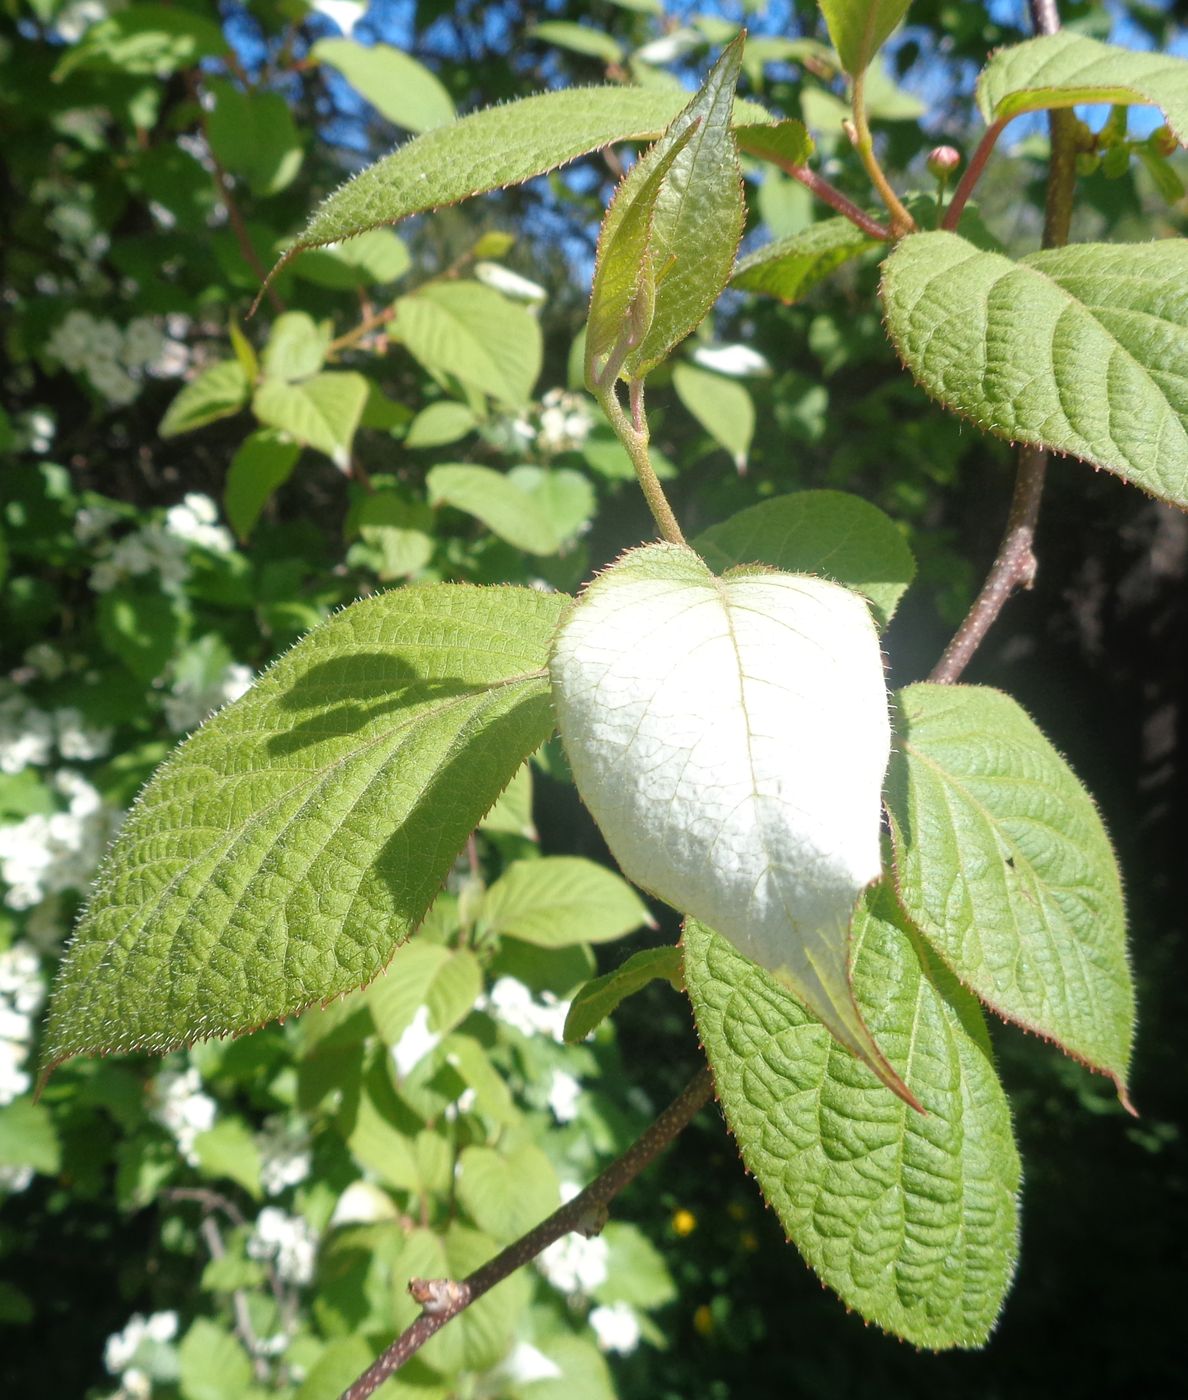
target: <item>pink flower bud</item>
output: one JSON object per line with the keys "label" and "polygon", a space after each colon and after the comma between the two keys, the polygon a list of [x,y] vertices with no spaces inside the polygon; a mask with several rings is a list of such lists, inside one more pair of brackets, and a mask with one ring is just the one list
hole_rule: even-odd
{"label": "pink flower bud", "polygon": [[927,167],[930,173],[939,181],[945,182],[961,164],[961,155],[953,146],[943,145],[933,149],[927,156]]}

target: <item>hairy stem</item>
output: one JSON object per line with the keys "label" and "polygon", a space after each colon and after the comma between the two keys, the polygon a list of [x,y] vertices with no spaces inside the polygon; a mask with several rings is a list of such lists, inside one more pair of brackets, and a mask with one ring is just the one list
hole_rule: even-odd
{"label": "hairy stem", "polygon": [[947,231],[955,230],[965,206],[1008,119],[999,119],[990,126],[984,134],[960,179],[955,189],[940,226]]}
{"label": "hairy stem", "polygon": [[343,1392],[339,1400],[364,1400],[416,1353],[447,1322],[559,1238],[575,1229],[594,1235],[603,1227],[610,1202],[683,1130],[712,1095],[712,1081],[708,1069],[702,1069],[632,1145],[577,1196],[463,1280],[410,1280],[409,1290],[422,1305],[422,1313],[356,1381]]}
{"label": "hairy stem", "polygon": [[648,427],[643,408],[643,381],[632,381],[630,390],[631,398],[632,420],[628,419],[618,398],[613,373],[604,373],[598,399],[611,424],[631,459],[641,488],[662,539],[670,543],[685,544],[685,539],[650,460]]}
{"label": "hairy stem", "polygon": [[[1019,588],[1032,588],[1037,567],[1033,546],[1046,475],[1048,452],[1034,445],[1024,445],[1019,449],[1015,485],[1006,528],[994,561],[975,602],[929,677],[936,683],[956,682],[1009,598]],[[1075,117],[1071,111],[1050,111],[1051,156],[1047,179],[1043,247],[1061,247],[1067,242],[1073,205],[1076,148]],[[1029,0],[1034,26],[1040,34],[1053,34],[1060,28],[1056,0]]]}
{"label": "hairy stem", "polygon": [[873,138],[867,118],[864,88],[865,72],[853,78],[852,88],[853,144],[873,184],[889,211],[891,236],[896,239],[916,229],[915,221],[900,200],[883,171],[874,150]]}

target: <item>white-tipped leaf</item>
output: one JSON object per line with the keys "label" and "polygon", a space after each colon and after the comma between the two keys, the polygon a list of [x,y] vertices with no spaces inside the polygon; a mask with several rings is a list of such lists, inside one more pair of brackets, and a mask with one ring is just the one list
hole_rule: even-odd
{"label": "white-tipped leaf", "polygon": [[629,552],[587,589],[559,630],[550,665],[560,728],[577,784],[624,872],[640,886],[716,930],[782,981],[892,1089],[911,1100],[864,1025],[849,988],[848,931],[859,894],[880,874],[881,789],[890,746],[887,694],[877,633],[865,602],[844,587],[813,577],[747,567],[720,578],[689,548],[657,544]]}

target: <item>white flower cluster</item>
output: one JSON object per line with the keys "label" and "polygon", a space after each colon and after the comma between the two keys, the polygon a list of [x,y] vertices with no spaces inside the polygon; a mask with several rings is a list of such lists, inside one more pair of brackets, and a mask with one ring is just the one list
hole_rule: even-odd
{"label": "white flower cluster", "polygon": [[203,1091],[199,1071],[192,1066],[182,1070],[165,1070],[157,1074],[151,1086],[149,1108],[150,1115],[173,1136],[183,1158],[192,1166],[197,1166],[199,1160],[194,1149],[195,1138],[213,1127],[217,1114],[217,1105],[214,1099]]}
{"label": "white flower cluster", "polygon": [[555,1069],[552,1073],[548,1094],[548,1105],[559,1123],[568,1123],[577,1116],[578,1104],[582,1091],[580,1083],[575,1077],[561,1070]]}
{"label": "white flower cluster", "polygon": [[51,715],[30,704],[18,690],[0,697],[0,773],[17,774],[27,767],[45,765],[50,761],[54,738],[54,727]]}
{"label": "white flower cluster", "polygon": [[484,435],[498,451],[514,455],[535,444],[537,451],[546,457],[581,449],[596,422],[590,402],[584,395],[554,387],[544,395],[538,419],[524,414],[518,417],[497,419],[484,430]]}
{"label": "white flower cluster", "polygon": [[283,1281],[299,1285],[306,1285],[312,1280],[317,1250],[318,1234],[303,1217],[291,1215],[277,1207],[269,1206],[261,1210],[247,1244],[247,1253],[253,1258],[272,1261],[278,1275]]}
{"label": "white flower cluster", "polygon": [[50,815],[34,814],[16,824],[0,827],[0,878],[9,886],[3,901],[10,909],[31,909],[50,896],[69,889],[85,889],[114,830],[117,815],[104,805],[98,791],[79,774],[65,768],[55,774],[51,787],[67,801],[67,809]]}
{"label": "white flower cluster", "polygon": [[564,1043],[563,1030],[570,1003],[560,1001],[546,991],[538,1002],[526,986],[514,977],[502,977],[495,982],[490,991],[480,998],[476,1005],[494,1018],[525,1035],[547,1034],[560,1043]]}
{"label": "white flower cluster", "polygon": [[402,1080],[440,1043],[441,1036],[430,1030],[428,1024],[429,1010],[427,1005],[421,1004],[412,1020],[390,1050],[398,1078]]}
{"label": "white flower cluster", "polygon": [[628,1354],[635,1350],[639,1343],[641,1332],[638,1317],[630,1305],[621,1300],[611,1305],[605,1305],[594,1308],[589,1315],[588,1321],[595,1333],[598,1344],[602,1350]]}
{"label": "white flower cluster", "polygon": [[268,1118],[256,1139],[261,1158],[261,1182],[267,1195],[277,1196],[290,1186],[298,1185],[309,1177],[312,1165],[309,1135],[301,1125],[289,1125],[278,1117]]}
{"label": "white flower cluster", "polygon": [[[28,701],[18,690],[0,697],[0,773],[16,774],[31,766],[43,766],[49,763],[55,746],[62,759],[83,761],[103,757],[109,752],[113,733],[111,728],[89,724],[78,709],[66,707],[52,713],[42,710]],[[26,660],[40,669],[52,680],[55,665],[65,665],[47,644],[40,644],[42,650],[30,647]],[[54,653],[55,661],[51,663],[45,652]]]}
{"label": "white flower cluster", "polygon": [[85,310],[76,309],[69,312],[55,329],[46,344],[46,351],[66,369],[86,377],[95,391],[114,406],[130,404],[139,394],[146,374],[161,377],[173,376],[185,368],[172,344],[154,321],[147,317],[134,318],[123,330],[111,319],[97,319]]}
{"label": "white flower cluster", "polygon": [[588,1238],[572,1232],[551,1244],[536,1259],[537,1268],[551,1285],[567,1296],[587,1295],[607,1280],[609,1249],[606,1241],[598,1237]]}
{"label": "white flower cluster", "polygon": [[254,677],[251,668],[239,663],[230,663],[213,683],[205,685],[190,677],[181,677],[174,681],[170,695],[165,698],[163,704],[166,720],[174,733],[189,733],[220,708],[238,698],[250,688]]}
{"label": "white flower cluster", "polygon": [[[32,947],[19,943],[0,953],[0,1105],[7,1105],[31,1087],[31,1076],[23,1069],[32,1037],[34,1019],[44,1000],[45,986],[41,974],[39,957]],[[33,1175],[29,1169],[21,1168],[0,1176],[0,1187],[15,1191],[24,1189]]]}
{"label": "white flower cluster", "polygon": [[58,37],[68,45],[78,41],[89,28],[117,10],[124,8],[125,0],[71,0],[54,18],[53,27]]}
{"label": "white flower cluster", "polygon": [[233,536],[225,527],[218,524],[218,509],[212,498],[200,493],[188,493],[180,504],[169,508],[162,523],[151,522],[112,543],[105,538],[119,517],[102,507],[82,508],[75,517],[74,532],[79,542],[96,545],[96,552],[102,555],[91,571],[89,584],[97,592],[107,592],[128,578],[157,573],[164,591],[176,593],[191,575],[187,552],[192,544],[215,553],[230,553],[234,548]]}
{"label": "white flower cluster", "polygon": [[108,1373],[120,1379],[120,1390],[111,1400],[147,1400],[153,1387],[149,1373],[154,1349],[168,1345],[177,1336],[179,1315],[173,1311],[163,1311],[147,1316],[135,1313],[122,1331],[109,1336],[104,1349],[104,1362]]}
{"label": "white flower cluster", "polygon": [[539,450],[550,456],[581,449],[595,423],[588,400],[584,396],[556,388],[544,394],[539,425],[536,435],[536,444]]}

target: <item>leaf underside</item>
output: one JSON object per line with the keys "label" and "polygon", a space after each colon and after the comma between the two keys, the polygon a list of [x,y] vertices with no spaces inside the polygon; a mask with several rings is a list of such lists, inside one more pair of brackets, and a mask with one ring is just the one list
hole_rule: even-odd
{"label": "leaf underside", "polygon": [[203,1037],[242,1032],[370,982],[420,922],[464,840],[524,760],[552,731],[547,682],[541,669],[565,598],[512,587],[481,589],[445,584],[401,589],[359,602],[318,628],[276,663],[248,694],[203,726],[166,762],[139,799],[101,871],[61,970],[52,1002],[45,1060],[49,1067],[74,1054],[142,1048],[157,1052]]}
{"label": "leaf underside", "polygon": [[987,123],[1032,110],[1088,104],[1152,105],[1160,108],[1181,144],[1188,142],[1188,61],[1184,57],[1125,49],[1064,30],[1053,35],[1043,36],[995,52],[978,81],[977,101]]}
{"label": "leaf underside", "polygon": [[866,1319],[918,1346],[934,1349],[982,1346],[992,1329],[1012,1277],[1017,1248],[1020,1165],[1012,1134],[1009,1106],[995,1071],[979,1007],[903,921],[886,887],[877,887],[858,912],[853,932],[853,982],[859,1007],[890,1059],[921,1100],[926,1114],[915,1113],[836,1043],[789,992],[706,927],[687,921],[684,937],[686,983],[722,1107],[742,1157],[786,1232],[820,1279]]}
{"label": "leaf underside", "polygon": [[626,876],[683,913],[706,920],[794,989],[837,1036],[910,1102],[911,1094],[891,1071],[857,1011],[847,977],[848,926],[860,892],[880,874],[881,789],[889,747],[886,692],[878,637],[865,604],[851,592],[821,579],[755,568],[717,579],[688,547],[658,544],[629,552],[588,587],[560,628],[550,661],[558,723],[577,786]]}

